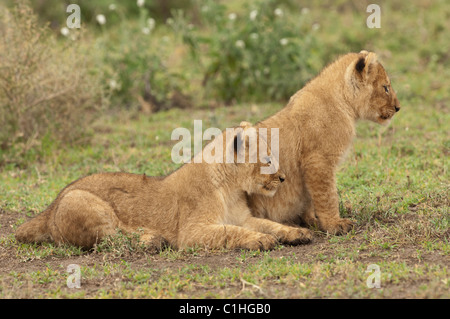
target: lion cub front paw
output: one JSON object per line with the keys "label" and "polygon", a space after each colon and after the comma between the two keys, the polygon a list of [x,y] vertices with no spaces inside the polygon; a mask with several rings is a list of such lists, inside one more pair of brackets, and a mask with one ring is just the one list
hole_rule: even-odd
{"label": "lion cub front paw", "polygon": [[294,227],[290,227],[278,235],[280,243],[292,245],[306,244],[311,242],[313,238],[313,235],[311,231],[305,228]]}
{"label": "lion cub front paw", "polygon": [[348,219],[341,218],[337,219],[328,220],[325,222],[321,221],[320,224],[320,228],[322,231],[330,233],[336,235],[342,235],[347,233],[351,230],[352,230],[354,226],[354,222]]}

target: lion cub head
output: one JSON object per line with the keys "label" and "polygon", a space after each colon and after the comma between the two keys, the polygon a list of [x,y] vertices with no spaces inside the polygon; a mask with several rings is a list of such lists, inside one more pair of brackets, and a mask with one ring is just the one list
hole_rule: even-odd
{"label": "lion cub head", "polygon": [[262,134],[248,122],[240,122],[240,129],[234,137],[233,146],[235,153],[235,164],[239,178],[242,178],[245,191],[249,194],[259,194],[267,196],[273,196],[276,192],[281,184],[285,180],[286,176],[279,167],[279,163],[277,157],[273,154],[271,149],[268,144],[265,134]]}
{"label": "lion cub head", "polygon": [[379,62],[375,53],[363,50],[359,54],[355,54],[353,61],[347,68],[345,76],[346,85],[351,93],[348,98],[353,101],[359,118],[367,119],[382,124],[388,124],[396,112],[400,111],[400,105],[395,92],[391,85],[391,82],[383,66]]}

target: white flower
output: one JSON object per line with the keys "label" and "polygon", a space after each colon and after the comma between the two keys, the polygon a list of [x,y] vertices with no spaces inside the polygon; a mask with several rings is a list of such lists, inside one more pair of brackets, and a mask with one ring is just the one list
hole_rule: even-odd
{"label": "white flower", "polygon": [[252,10],[250,13],[250,20],[254,21],[256,18],[258,14],[258,11],[256,10]]}
{"label": "white flower", "polygon": [[60,32],[63,36],[67,37],[69,35],[70,31],[67,27],[62,27],[64,28],[61,28]]}
{"label": "white flower", "polygon": [[320,28],[320,24],[318,23],[314,23],[312,26],[312,30],[315,31],[319,29]]}
{"label": "white flower", "polygon": [[116,10],[116,5],[115,4],[111,4],[108,6],[109,10],[114,11]]}
{"label": "white flower", "polygon": [[113,90],[117,89],[118,88],[118,84],[115,79],[111,79],[109,82],[109,87]]}
{"label": "white flower", "polygon": [[289,41],[287,40],[289,39],[283,38],[281,39],[280,40],[280,44],[283,46],[287,45]]}
{"label": "white flower", "polygon": [[104,15],[102,14],[98,14],[96,17],[97,22],[101,25],[104,25],[106,23],[106,19]]}
{"label": "white flower", "polygon": [[236,13],[230,13],[228,16],[229,20],[230,20],[234,21],[237,17]]}
{"label": "white flower", "polygon": [[251,32],[250,37],[252,40],[256,40],[260,37],[259,36],[257,33],[252,33]]}
{"label": "white flower", "polygon": [[237,40],[235,44],[236,46],[236,47],[240,48],[244,48],[245,46],[245,42],[242,40]]}
{"label": "white flower", "polygon": [[310,10],[309,9],[305,7],[306,8],[302,8],[301,13],[301,14],[306,15],[308,14]]}
{"label": "white flower", "polygon": [[145,0],[137,0],[137,6],[139,7],[143,7],[145,3]]}
{"label": "white flower", "polygon": [[201,7],[201,12],[205,12],[204,13],[209,11],[209,7],[206,5],[205,5]]}
{"label": "white flower", "polygon": [[279,8],[277,8],[274,10],[274,14],[279,17],[283,16],[283,10]]}
{"label": "white flower", "polygon": [[149,27],[143,27],[142,29],[142,33],[146,35],[150,34],[150,30],[151,31]]}
{"label": "white flower", "polygon": [[148,29],[149,27],[150,31],[154,29],[155,25],[155,20],[152,18],[148,18],[147,21]]}

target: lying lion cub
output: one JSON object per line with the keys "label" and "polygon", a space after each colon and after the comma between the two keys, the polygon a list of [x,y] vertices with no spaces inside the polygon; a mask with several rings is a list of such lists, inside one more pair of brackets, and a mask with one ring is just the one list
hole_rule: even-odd
{"label": "lying lion cub", "polygon": [[[101,173],[82,178],[70,184],[60,192],[55,201],[42,213],[17,229],[16,240],[23,242],[37,242],[52,241],[60,244],[67,243],[87,248],[91,248],[105,236],[115,234],[118,228],[128,233],[139,232],[141,241],[158,246],[167,241],[171,246],[181,248],[195,245],[211,248],[220,248],[271,249],[279,242],[293,244],[310,241],[311,237],[305,236],[303,229],[283,225],[269,220],[252,217],[246,201],[247,194],[258,194],[272,197],[286,176],[279,170],[271,174],[261,174],[260,168],[278,164],[273,155],[267,156],[263,162],[258,158],[256,163],[237,161],[237,145],[242,145],[250,159],[250,151],[257,152],[256,148],[249,148],[248,134],[257,134],[255,129],[249,130],[251,124],[243,121],[241,132],[235,130],[231,143],[224,133],[208,145],[225,150],[224,155],[231,150],[234,161],[227,163],[189,163],[166,177],[153,177],[124,173]],[[257,139],[259,148],[268,148],[265,139]]]}

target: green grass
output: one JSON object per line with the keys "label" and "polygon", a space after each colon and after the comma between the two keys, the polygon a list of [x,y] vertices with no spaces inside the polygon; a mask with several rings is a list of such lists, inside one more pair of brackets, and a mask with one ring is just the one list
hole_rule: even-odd
{"label": "green grass", "polygon": [[[245,267],[223,267],[213,268],[207,265],[197,264],[187,264],[175,268],[153,269],[150,261],[147,268],[134,269],[131,264],[125,261],[85,267],[81,267],[82,278],[81,283],[82,289],[70,289],[66,287],[67,274],[64,266],[44,266],[42,270],[19,273],[15,271],[2,275],[0,290],[2,297],[67,298],[93,297],[98,298],[203,298],[207,297],[220,298],[309,298],[313,297],[342,298],[374,298],[405,297],[428,298],[448,296],[448,270],[446,266],[424,263],[412,265],[405,262],[387,261],[376,262],[380,269],[380,288],[368,288],[367,284],[369,264],[344,260],[331,262],[327,261],[299,262],[297,256],[271,257],[269,253],[265,253],[255,262]],[[92,292],[92,286],[99,284],[99,288]]]}
{"label": "green grass", "polygon": [[[360,122],[353,150],[339,171],[338,182],[341,204],[341,214],[356,221],[356,229],[343,236],[329,236],[316,231],[315,242],[310,245],[295,247],[277,247],[273,252],[245,251],[205,251],[199,248],[180,251],[165,249],[158,253],[148,251],[133,242],[133,238],[119,236],[90,253],[70,246],[16,244],[12,234],[1,238],[0,247],[22,266],[20,271],[0,272],[0,297],[69,298],[261,298],[347,297],[363,298],[417,297],[421,298],[448,297],[449,234],[448,189],[448,173],[441,153],[446,134],[445,125],[437,125],[432,112],[427,116],[415,116],[411,106],[409,110],[403,110],[388,128]],[[56,150],[47,160],[21,171],[4,169],[1,173],[2,210],[16,214],[17,220],[12,225],[12,230],[25,220],[25,215],[32,216],[46,207],[63,187],[74,179],[93,172],[122,170],[151,175],[165,174],[178,166],[170,161],[171,142],[167,131],[177,126],[192,125],[186,118],[211,118],[212,111],[206,110],[186,111],[172,110],[149,117],[115,114],[105,117],[95,125],[98,133],[91,147]],[[263,118],[283,106],[277,104],[258,105],[258,114],[251,114],[251,105],[242,104],[233,107],[214,109],[214,116],[222,128],[245,119]],[[66,265],[72,261],[82,267],[82,289],[72,290],[66,287]],[[367,266],[374,263],[381,267],[381,289],[371,289],[366,286]],[[436,137],[430,140],[425,137],[429,133]],[[43,261],[44,267],[32,264]],[[414,141],[414,147],[403,150]],[[90,261],[83,267],[84,258]],[[416,133],[418,127],[423,134]]]}

